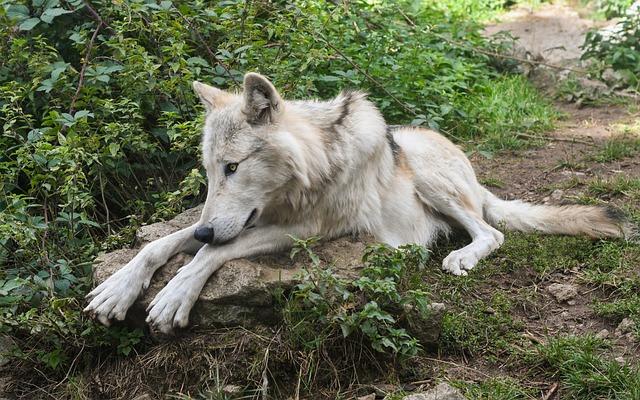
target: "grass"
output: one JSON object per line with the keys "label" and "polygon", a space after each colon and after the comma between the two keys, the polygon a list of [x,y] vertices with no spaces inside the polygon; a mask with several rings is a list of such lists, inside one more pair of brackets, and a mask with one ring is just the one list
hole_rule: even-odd
{"label": "grass", "polygon": [[501,179],[494,177],[487,177],[479,179],[480,183],[484,186],[499,188],[503,188],[505,187],[505,183]]}
{"label": "grass", "polygon": [[602,149],[598,153],[593,156],[593,161],[604,163],[620,160],[637,154],[640,150],[640,136],[636,134],[622,134],[607,141]]}
{"label": "grass", "polygon": [[474,400],[516,400],[535,399],[539,398],[535,389],[523,386],[517,379],[507,376],[488,379],[480,383],[456,382],[456,386],[462,390],[467,399]]}
{"label": "grass", "polygon": [[[523,76],[508,76],[500,79],[476,95],[469,98],[465,111],[476,120],[476,129],[483,132],[484,136],[477,139],[484,150],[493,151],[520,149],[535,144],[541,144],[544,140],[543,136],[536,137],[535,135],[550,130],[558,117],[558,113],[550,102],[543,98],[535,88]],[[472,138],[476,132],[467,132]]]}
{"label": "grass", "polygon": [[591,336],[583,336],[581,337],[559,337],[551,339],[548,343],[538,346],[536,350],[531,353],[529,358],[532,364],[540,369],[541,373],[548,375],[560,381],[562,394],[560,398],[579,399],[640,399],[640,371],[638,367],[620,363],[607,357],[603,352],[608,347],[606,342]]}
{"label": "grass", "polygon": [[592,193],[599,196],[617,197],[624,196],[632,200],[640,200],[640,178],[633,178],[621,175],[611,179],[603,179],[599,178],[592,181],[588,184],[588,190]]}

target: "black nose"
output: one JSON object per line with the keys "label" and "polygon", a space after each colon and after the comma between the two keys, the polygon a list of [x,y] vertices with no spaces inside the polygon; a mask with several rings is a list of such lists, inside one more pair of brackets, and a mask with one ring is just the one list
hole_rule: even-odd
{"label": "black nose", "polygon": [[194,233],[194,238],[197,240],[206,244],[211,242],[213,240],[214,236],[214,232],[213,228],[204,226],[201,226],[197,227]]}

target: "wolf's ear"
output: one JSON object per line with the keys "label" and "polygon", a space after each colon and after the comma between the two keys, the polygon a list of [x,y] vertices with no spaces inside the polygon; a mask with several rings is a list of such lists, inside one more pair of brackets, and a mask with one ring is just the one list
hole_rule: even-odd
{"label": "wolf's ear", "polygon": [[219,89],[197,81],[194,81],[192,85],[195,92],[199,97],[202,103],[205,107],[207,112],[209,112],[216,108],[222,107],[227,104],[233,100],[234,95],[227,92]]}
{"label": "wolf's ear", "polygon": [[283,111],[283,101],[275,88],[268,79],[257,73],[247,73],[244,78],[244,106],[243,110],[250,124],[263,124],[275,122]]}

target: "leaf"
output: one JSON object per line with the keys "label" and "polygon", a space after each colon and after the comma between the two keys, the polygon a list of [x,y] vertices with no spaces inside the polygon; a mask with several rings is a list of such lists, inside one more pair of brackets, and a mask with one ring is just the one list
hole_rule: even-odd
{"label": "leaf", "polygon": [[19,29],[23,31],[28,31],[32,30],[35,26],[39,24],[40,20],[39,18],[30,18],[25,20],[19,25]]}
{"label": "leaf", "polygon": [[78,110],[74,115],[74,119],[76,120],[87,117],[93,117],[94,115],[94,114],[87,110]]}
{"label": "leaf", "polygon": [[29,10],[26,6],[18,4],[10,4],[6,10],[6,14],[8,18],[13,20],[22,21],[30,17]]}
{"label": "leaf", "polygon": [[70,10],[66,10],[62,8],[48,8],[50,9],[46,9],[40,17],[40,19],[44,22],[49,24],[52,23],[55,18],[61,15],[72,13],[75,11]]}

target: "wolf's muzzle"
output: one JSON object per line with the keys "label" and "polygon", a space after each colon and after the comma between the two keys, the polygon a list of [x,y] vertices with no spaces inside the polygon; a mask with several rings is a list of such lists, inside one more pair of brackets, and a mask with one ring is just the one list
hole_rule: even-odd
{"label": "wolf's muzzle", "polygon": [[211,243],[214,237],[214,231],[212,227],[200,226],[195,229],[194,236],[195,239],[203,243],[207,244]]}

